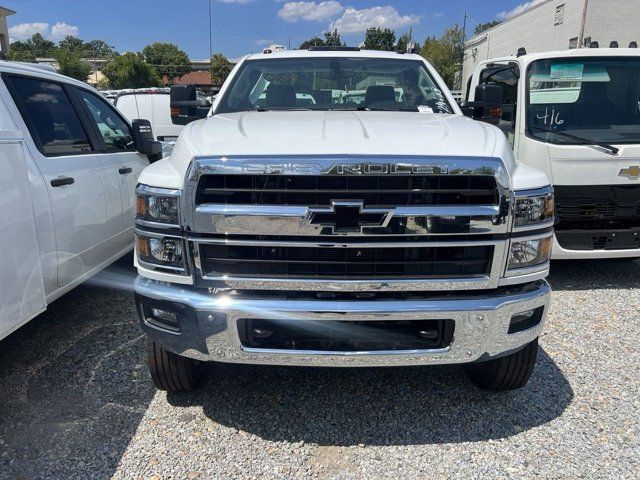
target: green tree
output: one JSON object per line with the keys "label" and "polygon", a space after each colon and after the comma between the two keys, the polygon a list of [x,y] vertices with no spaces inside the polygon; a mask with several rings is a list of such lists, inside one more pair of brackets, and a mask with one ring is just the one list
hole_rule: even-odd
{"label": "green tree", "polygon": [[25,43],[30,51],[37,57],[49,57],[53,56],[57,49],[56,45],[51,41],[45,39],[40,33],[36,33],[29,39]]}
{"label": "green tree", "polygon": [[457,72],[459,71],[464,51],[464,34],[462,28],[457,25],[454,25],[446,30],[440,38],[429,37],[425,40],[420,54],[427,59],[435,68],[450,88],[454,86]]}
{"label": "green tree", "polygon": [[84,41],[74,36],[68,35],[62,40],[58,43],[58,49],[63,50],[67,52],[76,52],[81,53],[85,47]]}
{"label": "green tree", "polygon": [[229,75],[232,69],[232,65],[222,53],[216,53],[211,58],[211,71],[212,85],[220,88]]}
{"label": "green tree", "polygon": [[86,82],[89,75],[92,69],[90,65],[82,60],[81,55],[81,51],[77,50],[68,50],[60,48],[56,54],[56,58],[59,66],[58,73]]}
{"label": "green tree", "polygon": [[300,44],[299,49],[300,50],[307,50],[311,47],[315,47],[324,46],[326,45],[325,40],[322,39],[316,36],[315,36],[308,40],[307,40]]}
{"label": "green tree", "polygon": [[369,50],[374,50],[393,51],[395,48],[396,39],[394,31],[387,28],[383,29],[376,27],[368,28],[365,34],[364,45],[364,49]]}
{"label": "green tree", "polygon": [[180,77],[191,71],[191,64],[187,54],[172,43],[155,42],[145,47],[141,53],[143,59],[150,65],[154,67],[161,77],[167,77],[170,83],[175,78]]}
{"label": "green tree", "polygon": [[154,68],[146,63],[141,56],[135,53],[128,52],[113,58],[103,66],[102,72],[108,79],[110,86],[115,89],[132,88],[137,88],[159,86],[161,82],[157,72]]}
{"label": "green tree", "polygon": [[97,58],[106,58],[111,57],[117,55],[117,53],[112,46],[101,40],[92,40],[85,43],[84,48],[85,55]]}
{"label": "green tree", "polygon": [[495,26],[499,25],[502,22],[498,20],[494,20],[476,25],[474,32],[474,35],[477,35]]}
{"label": "green tree", "polygon": [[335,30],[331,32],[325,32],[324,34],[325,38],[324,42],[325,46],[340,47],[346,47],[346,43],[342,41],[341,37],[337,29],[333,29]]}
{"label": "green tree", "polygon": [[36,55],[25,42],[16,41],[11,44],[8,60],[17,61],[36,63]]}

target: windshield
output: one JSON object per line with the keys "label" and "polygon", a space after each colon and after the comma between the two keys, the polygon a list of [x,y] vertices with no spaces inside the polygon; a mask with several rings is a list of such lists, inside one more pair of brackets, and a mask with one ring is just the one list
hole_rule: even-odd
{"label": "windshield", "polygon": [[527,129],[529,136],[551,143],[566,144],[578,144],[590,141],[594,142],[619,144],[640,143],[640,58],[576,58],[543,60],[532,63],[528,71]]}
{"label": "windshield", "polygon": [[364,110],[421,111],[440,113],[453,113],[451,106],[422,61],[401,59],[316,57],[312,58],[299,58],[250,60],[245,62],[222,98],[216,113],[227,113],[251,110]]}

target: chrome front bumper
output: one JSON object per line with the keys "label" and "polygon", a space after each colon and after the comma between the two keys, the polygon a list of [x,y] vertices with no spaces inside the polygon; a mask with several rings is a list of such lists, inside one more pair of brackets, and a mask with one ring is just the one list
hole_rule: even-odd
{"label": "chrome front bumper", "polygon": [[[407,298],[372,300],[326,300],[313,297],[293,298],[286,295],[248,295],[212,294],[206,289],[169,284],[138,277],[135,284],[136,300],[143,329],[151,338],[170,351],[199,360],[254,364],[345,367],[396,366],[467,363],[496,357],[516,350],[538,337],[543,327],[550,299],[550,286],[544,281],[487,291],[448,295],[412,296]],[[427,350],[355,351],[344,352],[296,350],[274,350],[246,348],[241,343],[237,325],[238,319],[269,318],[286,321],[286,319],[320,322],[333,320],[348,321],[451,319],[455,322],[454,339],[447,348]],[[148,322],[142,312],[143,305],[170,310],[177,313],[180,325],[179,332],[168,330]],[[540,323],[526,330],[511,334],[507,334],[512,316],[539,307],[545,307]]]}

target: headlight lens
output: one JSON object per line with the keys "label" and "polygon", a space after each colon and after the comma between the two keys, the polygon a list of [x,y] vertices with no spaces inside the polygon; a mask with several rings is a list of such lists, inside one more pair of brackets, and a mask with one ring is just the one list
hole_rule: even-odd
{"label": "headlight lens", "polygon": [[136,234],[136,253],[141,261],[161,267],[167,267],[173,270],[184,270],[184,245],[181,238],[171,237],[154,237]]}
{"label": "headlight lens", "polygon": [[515,216],[515,226],[526,226],[549,221],[553,218],[554,212],[554,197],[553,192],[549,191],[540,195],[530,195],[516,193]]}
{"label": "headlight lens", "polygon": [[139,220],[164,224],[175,226],[179,225],[179,209],[178,200],[179,196],[173,190],[166,190],[166,194],[160,189],[152,189],[143,186],[139,186],[136,192],[136,219]]}
{"label": "headlight lens", "polygon": [[552,236],[547,238],[532,240],[512,241],[509,258],[509,270],[531,267],[543,264],[549,261],[551,255],[552,243]]}

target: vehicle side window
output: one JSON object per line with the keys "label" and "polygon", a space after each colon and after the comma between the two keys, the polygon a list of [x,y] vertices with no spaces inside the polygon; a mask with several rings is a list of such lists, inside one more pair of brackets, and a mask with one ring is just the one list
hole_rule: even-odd
{"label": "vehicle side window", "polygon": [[517,91],[519,76],[519,70],[516,64],[508,65],[504,64],[502,65],[495,65],[480,72],[479,84],[494,84],[502,87],[503,94],[502,107],[503,108],[502,117],[499,126],[505,134],[513,147],[515,136],[515,129],[517,106]]}
{"label": "vehicle side window", "polygon": [[79,89],[78,92],[84,102],[104,141],[107,151],[113,152],[126,151],[134,151],[134,146],[130,127],[120,116],[110,104],[106,101],[94,94],[85,90]]}
{"label": "vehicle side window", "polygon": [[12,87],[10,91],[21,112],[26,124],[40,151],[47,156],[87,153],[92,151],[92,147],[76,111],[62,86],[58,84],[34,78],[8,76],[7,79]]}

